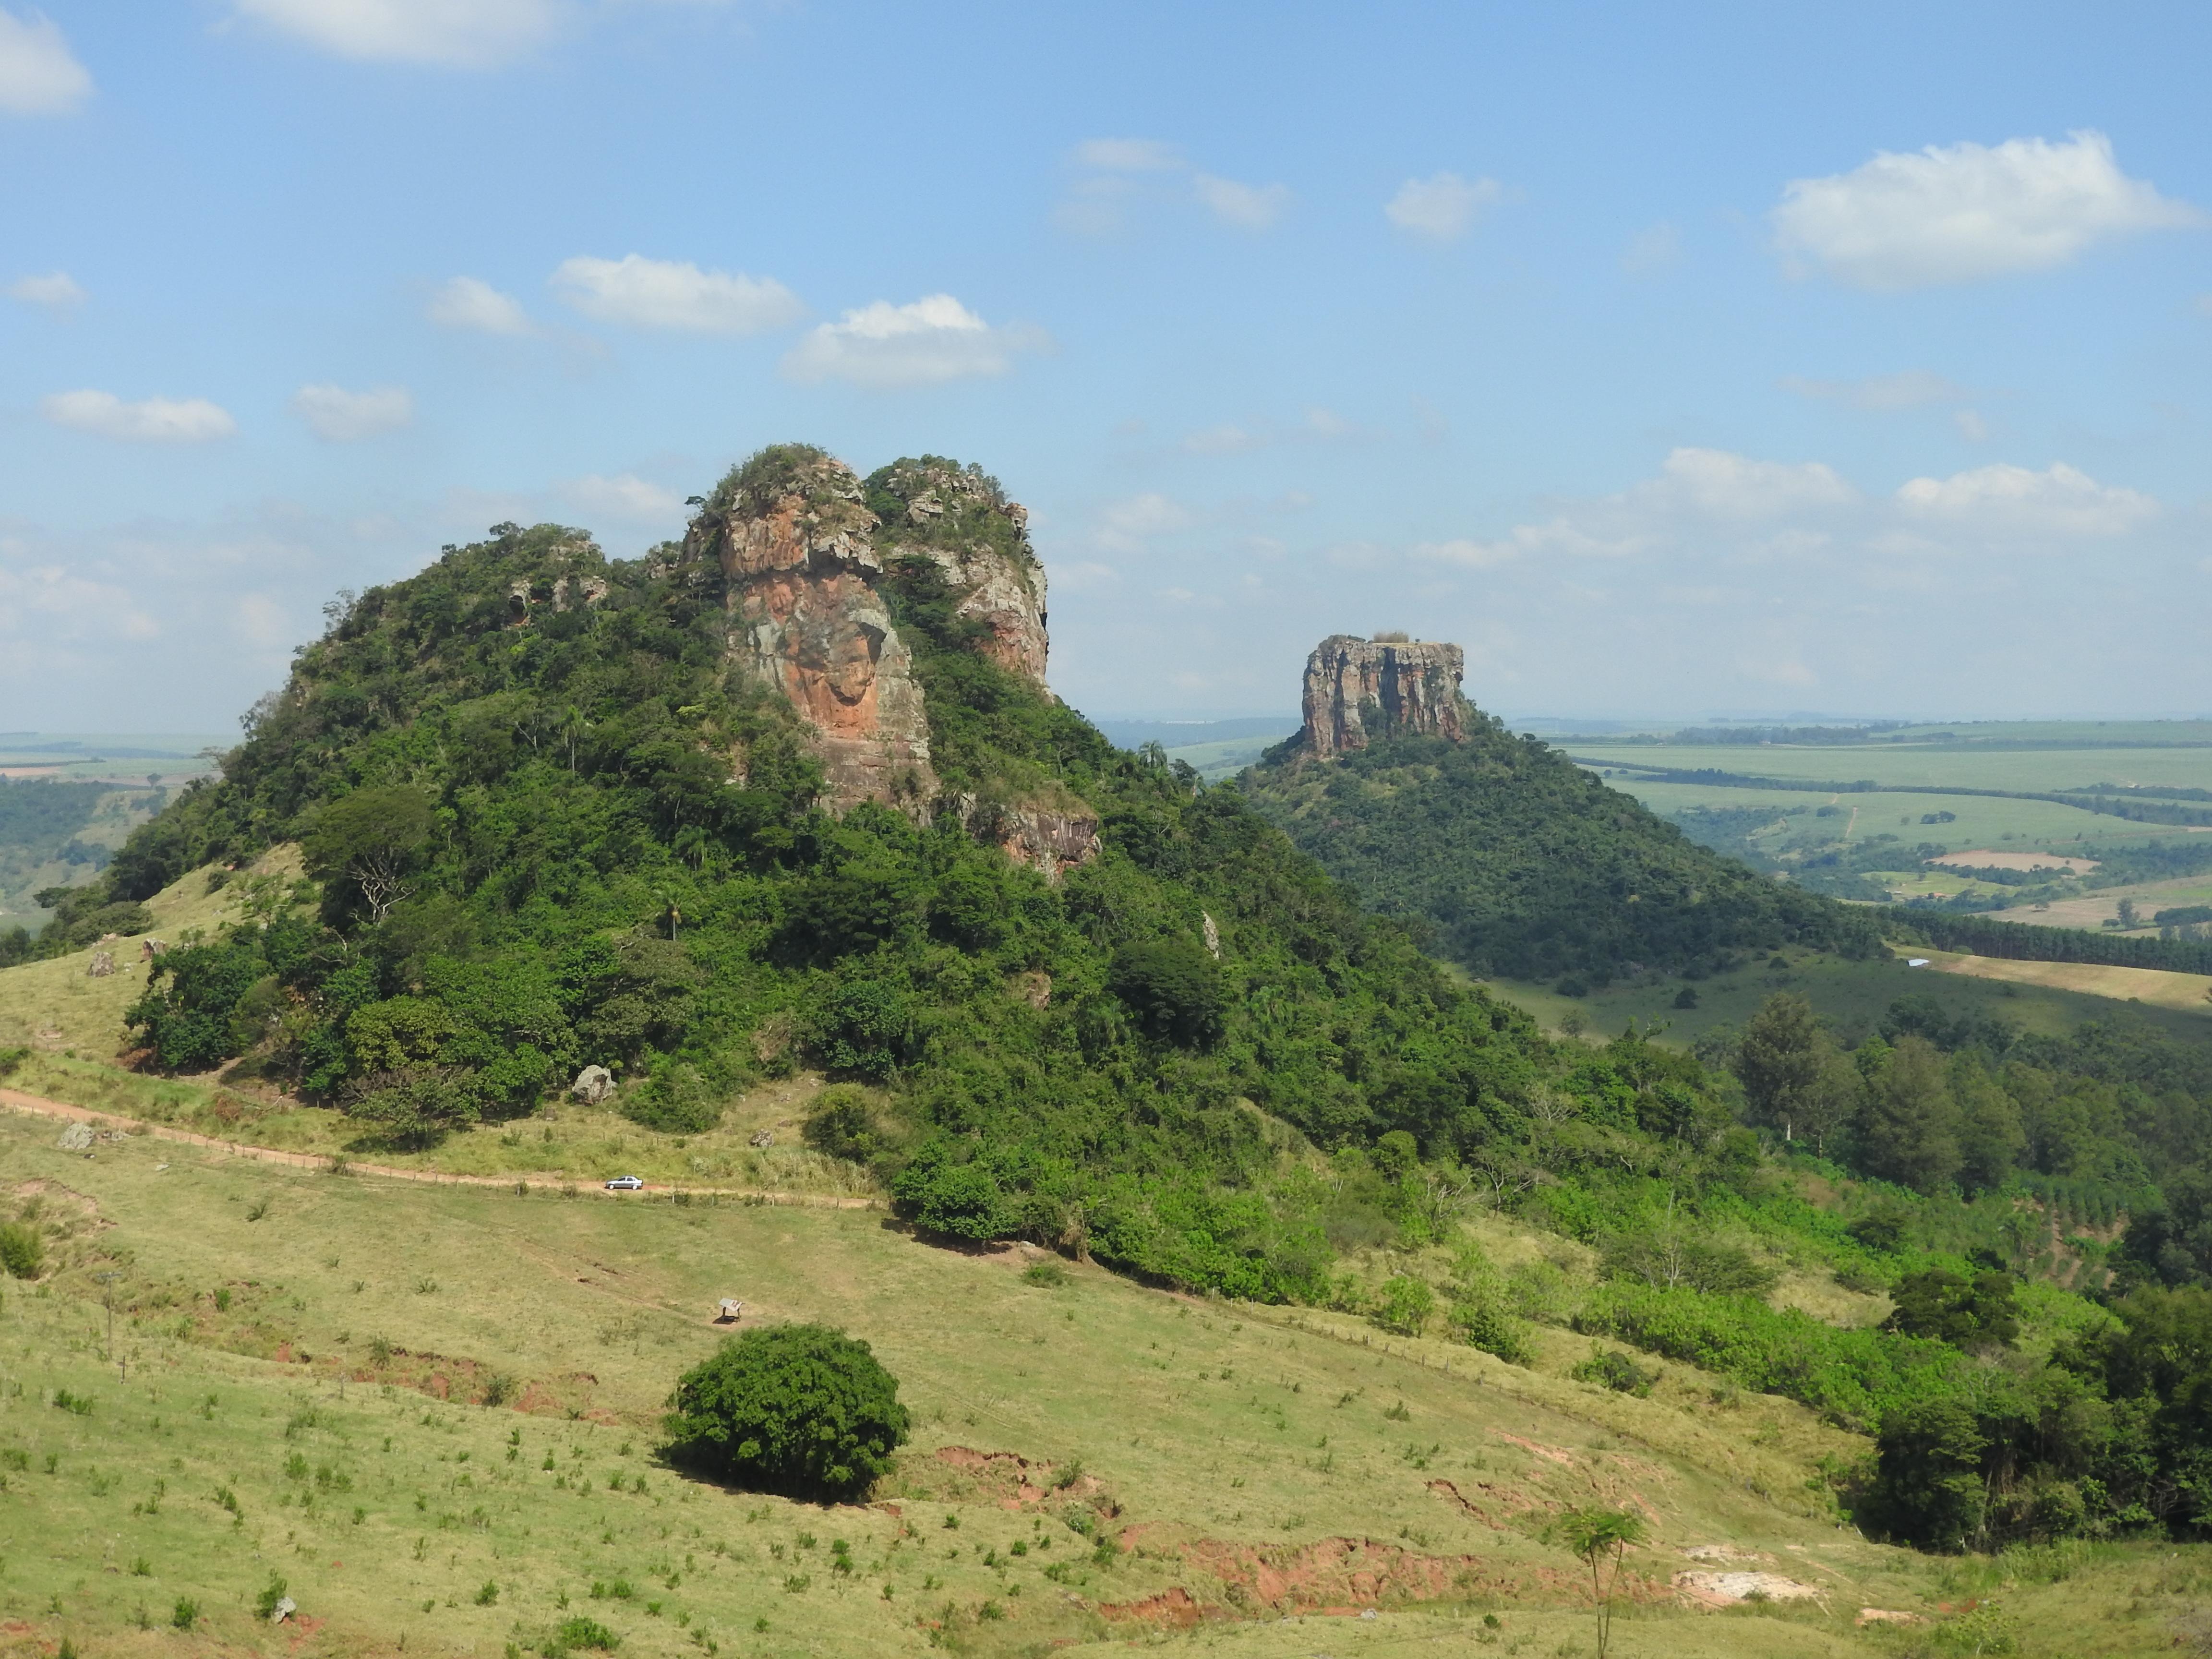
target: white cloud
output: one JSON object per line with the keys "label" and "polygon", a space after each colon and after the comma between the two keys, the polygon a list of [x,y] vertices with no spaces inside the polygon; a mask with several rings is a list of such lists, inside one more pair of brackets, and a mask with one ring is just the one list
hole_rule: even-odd
{"label": "white cloud", "polygon": [[2212,292],[2197,295],[2193,302],[2193,308],[2199,315],[2212,318]]}
{"label": "white cloud", "polygon": [[404,428],[412,422],[413,408],[410,394],[401,387],[382,387],[354,393],[332,384],[302,385],[289,405],[318,438],[334,442],[355,441]]}
{"label": "white cloud", "polygon": [[1954,422],[1962,438],[1970,442],[1984,442],[1990,435],[1990,429],[1984,418],[1976,410],[1970,409],[1960,409],[1954,412]]}
{"label": "white cloud", "polygon": [[74,57],[59,27],[35,9],[20,15],[0,9],[0,112],[24,116],[69,113],[94,90],[90,75]]}
{"label": "white cloud", "polygon": [[2124,487],[2103,485],[2072,466],[2058,462],[2040,471],[2000,462],[1945,478],[1921,477],[1906,482],[1897,492],[1898,503],[1913,518],[1943,521],[2002,535],[2116,536],[2137,528],[2158,514],[2158,503],[2149,496]]}
{"label": "white cloud", "polygon": [[1662,480],[1641,487],[1650,495],[1676,497],[1681,504],[1711,515],[1736,519],[1770,517],[1797,510],[1844,505],[1856,499],[1856,492],[1825,464],[1764,462],[1723,451],[1680,447],[1669,453],[1662,465]]}
{"label": "white cloud", "polygon": [[1455,240],[1467,234],[1480,210],[1504,199],[1504,189],[1495,179],[1486,177],[1469,181],[1451,172],[1439,172],[1426,179],[1407,179],[1383,208],[1387,217],[1401,229],[1438,241]]}
{"label": "white cloud", "polygon": [[684,500],[672,490],[639,477],[635,473],[625,473],[611,477],[591,474],[559,486],[562,497],[583,513],[636,522],[663,523],[683,519],[685,509]]}
{"label": "white cloud", "polygon": [[1042,330],[1023,325],[993,327],[950,295],[938,294],[898,307],[881,300],[810,331],[784,358],[781,367],[786,378],[805,384],[835,379],[872,389],[889,389],[938,384],[964,378],[1000,376],[1011,369],[1016,352],[1048,349],[1051,342]]}
{"label": "white cloud", "polygon": [[466,68],[489,67],[506,62],[550,40],[561,21],[562,9],[555,0],[236,0],[237,15],[272,27],[332,54],[349,58]]}
{"label": "white cloud", "polygon": [[1078,165],[1101,171],[1136,173],[1179,170],[1185,163],[1179,148],[1167,142],[1146,139],[1102,138],[1084,141],[1076,147],[1073,158]]}
{"label": "white cloud", "polygon": [[646,327],[708,334],[746,335],[788,325],[802,319],[805,308],[790,291],[775,280],[701,268],[691,263],[653,260],[632,252],[618,261],[581,256],[564,260],[550,279],[555,289],[570,307],[594,319]]}
{"label": "white cloud", "polygon": [[1263,230],[1273,225],[1288,207],[1292,193],[1281,183],[1257,186],[1206,173],[1198,173],[1192,182],[1198,199],[1224,222],[1247,230]]}
{"label": "white cloud", "polygon": [[1154,539],[1176,534],[1194,526],[1199,518],[1189,507],[1159,492],[1149,491],[1105,504],[1097,511],[1089,539],[1097,550],[1126,557],[1147,554]]}
{"label": "white cloud", "polygon": [[107,392],[81,390],[52,395],[41,400],[41,413],[54,424],[122,441],[171,443],[204,442],[231,436],[237,428],[233,417],[217,404],[204,399],[173,400],[156,397],[129,403]]}
{"label": "white cloud", "polygon": [[24,276],[5,289],[8,297],[58,312],[68,311],[85,302],[88,295],[66,272],[58,270],[48,274]]}
{"label": "white cloud", "polygon": [[1890,411],[1964,402],[1973,395],[1969,390],[1928,370],[1910,370],[1856,380],[1829,380],[1787,376],[1780,383],[1784,389],[1809,398],[1838,401],[1857,409],[1873,411]]}
{"label": "white cloud", "polygon": [[1621,258],[1622,270],[1633,276],[1650,276],[1677,263],[1680,254],[1680,234],[1674,225],[1662,221],[1643,230],[1632,238]]}
{"label": "white cloud", "polygon": [[1419,544],[1411,549],[1417,560],[1478,568],[1490,568],[1526,556],[1626,557],[1639,551],[1647,544],[1644,538],[1632,535],[1608,538],[1592,533],[1562,516],[1544,524],[1516,526],[1504,538],[1487,542],[1468,538]]}
{"label": "white cloud", "polygon": [[1218,454],[1241,453],[1263,447],[1268,442],[1267,437],[1234,424],[1224,424],[1188,434],[1180,441],[1180,447],[1188,453],[1198,454]]}
{"label": "white cloud", "polygon": [[527,335],[534,329],[520,302],[478,278],[464,276],[453,277],[435,289],[425,310],[429,319],[441,326],[512,336]]}
{"label": "white cloud", "polygon": [[1897,290],[2041,269],[2062,264],[2099,240],[2133,232],[2204,224],[2204,214],[2120,173],[2106,135],[2086,130],[2057,144],[2040,138],[2014,139],[1993,147],[1966,143],[1909,154],[1882,152],[1850,173],[1790,181],[1772,216],[1778,246],[1795,268],[1808,259],[1845,283],[1869,289]]}

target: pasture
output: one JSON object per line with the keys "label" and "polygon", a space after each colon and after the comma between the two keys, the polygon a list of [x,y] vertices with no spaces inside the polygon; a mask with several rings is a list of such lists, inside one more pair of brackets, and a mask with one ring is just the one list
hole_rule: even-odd
{"label": "pasture", "polygon": [[[915,1239],[880,1212],[602,1199],[398,1183],[263,1164],[135,1136],[86,1157],[55,1149],[51,1120],[0,1117],[7,1206],[47,1231],[49,1272],[0,1297],[0,1456],[12,1538],[0,1571],[6,1652],[103,1654],[559,1654],[587,1619],[628,1655],[1032,1654],[1191,1647],[1259,1656],[1495,1646],[1506,1654],[1583,1651],[1589,1628],[1577,1563],[1541,1533],[1563,1503],[1631,1503],[1651,1518],[1620,1650],[1649,1656],[1893,1654],[1894,1643],[1853,1628],[1861,1606],[1919,1614],[1994,1589],[2026,1655],[2152,1652],[2208,1576],[2204,1550],[2103,1546],[1962,1564],[1871,1545],[1832,1520],[1814,1463],[1863,1448],[1790,1401],[1735,1392],[1672,1363],[1649,1400],[1568,1379],[1588,1342],[1547,1328],[1528,1369],[1435,1340],[1389,1337],[1345,1315],[1192,1299],[1136,1285],[1079,1263],[1033,1274],[1028,1249],[949,1250]],[[902,1382],[914,1437],[876,1503],[829,1507],[711,1486],[658,1459],[657,1415],[672,1379],[719,1342],[714,1299],[734,1293],[752,1320],[823,1320],[867,1340]],[[1698,1612],[1670,1592],[1691,1548],[1719,1544],[1818,1591],[1815,1600]],[[1495,1257],[1575,1249],[1480,1216],[1469,1223]],[[253,1606],[275,1588],[297,1602],[297,1622],[272,1628]]]}

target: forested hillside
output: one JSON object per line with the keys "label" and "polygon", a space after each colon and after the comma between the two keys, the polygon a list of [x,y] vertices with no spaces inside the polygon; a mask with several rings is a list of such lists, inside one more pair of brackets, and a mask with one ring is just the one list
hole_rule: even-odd
{"label": "forested hillside", "polygon": [[[2212,1080],[2197,1059],[2118,1027],[2041,1046],[1900,1004],[1884,1032],[1849,1052],[1787,998],[1700,1060],[1630,1031],[1602,1046],[1550,1040],[1510,1004],[1458,983],[1261,816],[1274,811],[1410,915],[1455,897],[1437,929],[1466,960],[1565,972],[1701,963],[1785,939],[1866,950],[1873,936],[1843,911],[1719,862],[1543,746],[1476,719],[1466,744],[1404,739],[1313,769],[1283,756],[1241,788],[1115,746],[1019,669],[1042,645],[995,632],[930,550],[975,531],[1028,556],[996,483],[930,457],[854,481],[816,451],[757,456],[705,500],[702,520],[828,524],[860,570],[869,524],[957,496],[868,578],[925,700],[934,799],[828,808],[818,728],[739,651],[732,545],[700,534],[635,562],[609,562],[576,531],[509,526],[342,605],[213,781],[185,791],[58,918],[74,939],[181,880],[238,884],[240,918],[216,938],[173,940],[131,1015],[135,1065],[158,1072],[229,1071],[346,1113],[362,1146],[413,1146],[553,1106],[587,1065],[614,1073],[617,1109],[672,1139],[702,1133],[748,1087],[809,1067],[828,1077],[805,1125],[813,1148],[864,1169],[925,1237],[1030,1240],[1158,1283],[1268,1302],[1316,1304],[1526,1360],[1530,1321],[1574,1328],[1804,1402],[1874,1442],[1868,1465],[1830,1467],[1820,1489],[1875,1531],[1930,1547],[2212,1527],[2212,1251],[2203,1217]],[[1591,1277],[1541,1261],[1501,1273],[1463,1228],[1485,1207],[1589,1248]],[[1770,1299],[1785,1273],[1881,1316],[1825,1320]],[[1577,1375],[1633,1393],[1650,1381],[1629,1352],[1604,1349]],[[297,841],[313,880],[252,875],[250,855]],[[1067,832],[1066,860],[1009,857],[1047,818]]]}
{"label": "forested hillside", "polygon": [[1611,789],[1558,750],[1469,708],[1464,741],[1403,735],[1322,762],[1305,754],[1296,739],[1273,750],[1241,781],[1251,805],[1376,911],[1427,923],[1437,950],[1477,973],[1534,980],[1566,975],[1601,984],[1639,969],[1699,973],[1723,966],[1735,954],[1794,942],[1855,956],[1872,953],[1879,941],[1873,922],[1841,905],[1796,890],[1694,842],[1629,796]]}

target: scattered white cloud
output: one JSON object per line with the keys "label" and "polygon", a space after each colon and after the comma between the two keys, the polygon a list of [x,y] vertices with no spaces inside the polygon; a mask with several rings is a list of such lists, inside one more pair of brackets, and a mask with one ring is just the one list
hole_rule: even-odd
{"label": "scattered white cloud", "polygon": [[1962,438],[1970,442],[1984,442],[1990,437],[1990,429],[1984,418],[1976,410],[1970,409],[1960,409],[1954,412],[1953,420]]}
{"label": "scattered white cloud", "polygon": [[684,519],[686,502],[675,491],[639,477],[635,472],[613,476],[588,475],[560,485],[561,496],[583,513],[641,523],[665,523]]}
{"label": "scattered white cloud", "polygon": [[1621,268],[1632,276],[1650,276],[1674,265],[1680,258],[1680,238],[1677,228],[1670,222],[1662,222],[1640,231],[1632,238],[1621,257]]}
{"label": "scattered white cloud", "polygon": [[27,10],[21,15],[0,8],[0,112],[21,116],[64,114],[74,111],[94,89],[91,76],[74,56],[59,26],[37,10]]}
{"label": "scattered white cloud", "polygon": [[1401,229],[1434,240],[1445,241],[1459,239],[1468,232],[1481,210],[1503,200],[1505,191],[1498,180],[1486,176],[1470,181],[1452,172],[1440,172],[1425,179],[1407,179],[1383,208],[1387,217]]}
{"label": "scattered white cloud", "polygon": [[520,301],[474,276],[459,276],[449,279],[434,291],[425,310],[429,320],[442,326],[508,336],[528,335],[535,331]]}
{"label": "scattered white cloud", "polygon": [[409,63],[459,68],[487,68],[507,63],[552,39],[563,18],[558,0],[236,0],[236,15],[285,33],[336,56],[361,60]]}
{"label": "scattered white cloud", "polygon": [[1488,541],[1464,538],[1415,544],[1411,552],[1417,560],[1484,569],[1524,557],[1559,556],[1609,558],[1626,557],[1644,550],[1645,538],[1632,535],[1608,538],[1594,534],[1562,516],[1543,524],[1517,526],[1501,539]]}
{"label": "scattered white cloud", "polygon": [[581,256],[564,260],[550,278],[556,293],[573,308],[599,320],[688,332],[743,336],[787,326],[802,319],[805,308],[781,283],[738,272],[703,270],[692,263],[653,260],[632,252],[618,261]]}
{"label": "scattered white cloud", "polygon": [[1969,143],[1909,153],[1881,152],[1850,173],[1790,181],[1772,216],[1778,246],[1795,273],[1814,265],[1849,285],[1875,290],[1899,290],[2043,269],[2062,264],[2099,240],[2128,233],[2206,224],[2205,214],[2121,173],[2106,136],[2083,130],[2062,143],[2019,137],[1992,147]]}
{"label": "scattered white cloud", "polygon": [[2112,537],[2136,529],[2157,515],[2160,506],[2151,496],[2123,487],[2105,485],[2070,465],[2058,462],[2040,471],[2000,462],[1954,475],[1947,478],[1919,477],[1907,482],[1896,492],[1899,503],[1913,518],[1946,521],[2005,536]]}
{"label": "scattered white cloud", "polygon": [[1325,406],[1310,406],[1295,422],[1285,425],[1267,420],[1224,423],[1190,432],[1177,441],[1177,447],[1188,454],[1214,455],[1245,453],[1287,443],[1336,441],[1355,439],[1362,435],[1361,427]]}
{"label": "scattered white cloud", "polygon": [[1178,170],[1186,165],[1179,147],[1162,140],[1125,138],[1099,138],[1084,141],[1077,146],[1073,157],[1079,166],[1104,172],[1139,173]]}
{"label": "scattered white cloud", "polygon": [[1198,199],[1224,222],[1241,228],[1256,231],[1270,228],[1287,209],[1292,198],[1288,187],[1279,183],[1258,186],[1204,173],[1194,175],[1193,185]]}
{"label": "scattered white cloud", "polygon": [[1151,538],[1188,529],[1195,521],[1191,510],[1159,492],[1146,492],[1106,505],[1098,514],[1097,538],[1102,544],[1120,551],[1138,551]]}
{"label": "scattered white cloud", "polygon": [[120,441],[169,443],[197,443],[228,437],[237,430],[234,418],[216,404],[200,398],[177,400],[158,398],[127,402],[109,392],[95,390],[79,390],[49,396],[41,401],[41,413],[52,423]]}
{"label": "scattered white cloud", "polygon": [[48,274],[27,276],[9,285],[5,291],[9,298],[57,312],[65,312],[84,303],[88,296],[83,289],[65,272],[58,270]]}
{"label": "scattered white cloud", "polygon": [[1892,411],[1966,402],[1972,397],[1972,392],[1942,376],[1926,370],[1911,370],[1856,380],[1814,380],[1793,375],[1784,377],[1780,383],[1784,389],[1809,398],[1839,402],[1854,408],[1872,411]]}
{"label": "scattered white cloud", "polygon": [[959,379],[994,377],[1008,373],[1018,353],[1050,349],[1051,341],[1042,330],[1027,325],[992,326],[948,294],[937,294],[898,307],[884,301],[844,313],[839,322],[821,324],[804,336],[782,361],[782,373],[792,380],[808,384],[834,380],[872,389],[894,389],[945,383]]}
{"label": "scattered white cloud", "polygon": [[1190,453],[1208,455],[1242,453],[1263,447],[1268,441],[1265,436],[1234,424],[1224,424],[1187,434],[1180,441],[1180,447]]}
{"label": "scattered white cloud", "polygon": [[354,392],[331,384],[303,385],[290,399],[290,411],[301,418],[317,437],[331,442],[351,442],[403,428],[412,422],[413,406],[410,394],[404,388],[389,386]]}
{"label": "scattered white cloud", "polygon": [[1785,463],[1758,460],[1725,451],[1680,447],[1670,453],[1662,465],[1662,479],[1639,488],[1652,499],[1686,506],[1711,515],[1735,519],[1771,517],[1795,511],[1844,505],[1855,500],[1856,492],[1823,463]]}

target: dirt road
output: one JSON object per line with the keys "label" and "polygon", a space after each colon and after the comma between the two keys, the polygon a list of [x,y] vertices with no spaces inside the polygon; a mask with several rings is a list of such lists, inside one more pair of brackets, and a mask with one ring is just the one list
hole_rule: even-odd
{"label": "dirt road", "polygon": [[572,1187],[580,1193],[615,1199],[644,1200],[656,1194],[743,1198],[774,1205],[858,1209],[876,1207],[877,1200],[727,1188],[647,1186],[636,1193],[608,1193],[599,1183],[525,1176],[475,1176],[400,1168],[242,1144],[62,1103],[0,1087],[0,1108],[210,1150],[260,1162],[358,1176],[420,1182],[559,1191]]}

